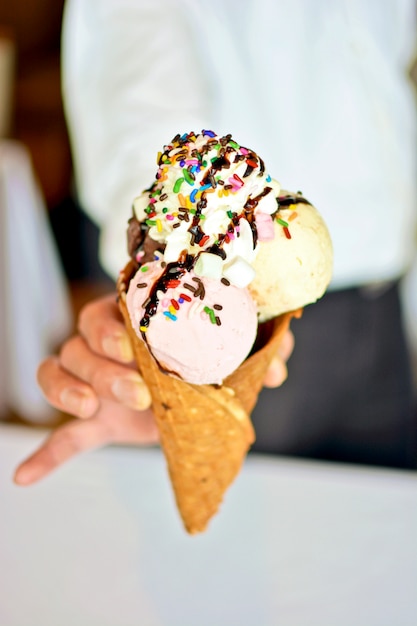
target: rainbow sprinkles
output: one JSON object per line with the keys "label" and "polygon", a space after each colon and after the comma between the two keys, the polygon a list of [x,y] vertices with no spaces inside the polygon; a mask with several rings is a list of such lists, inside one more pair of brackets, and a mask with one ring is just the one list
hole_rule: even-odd
{"label": "rainbow sprinkles", "polygon": [[[287,238],[291,238],[289,222],[282,219],[279,214],[281,206],[280,186],[265,170],[264,162],[255,152],[240,145],[228,135],[220,137],[210,130],[204,130],[199,134],[191,133],[176,136],[157,156],[158,169],[154,183],[134,201],[134,215],[147,229],[148,236],[155,241],[166,245],[164,252],[166,262],[175,261],[185,248],[196,257],[203,252],[219,256],[221,264],[203,257],[200,262],[200,272],[214,272],[216,278],[223,274],[227,277],[229,269],[237,262],[242,270],[242,260],[250,266],[257,243],[274,237],[272,223],[275,219],[282,227]],[[299,199],[294,197],[294,209]],[[286,208],[293,208],[289,203],[285,203]],[[296,219],[295,210],[290,219]],[[248,279],[252,272],[246,271]]]}
{"label": "rainbow sprinkles", "polygon": [[[256,275],[252,266],[256,255],[258,241],[269,241],[275,238],[274,222],[280,224],[287,239],[291,239],[290,222],[297,217],[296,207],[299,202],[309,203],[300,195],[282,195],[279,183],[266,172],[264,162],[256,153],[233,140],[230,134],[220,137],[210,130],[203,130],[200,134],[190,133],[176,136],[157,156],[158,169],[153,184],[134,200],[133,215],[129,223],[129,250],[133,259],[144,273],[147,268],[146,263],[163,257],[164,268],[170,265],[178,280],[184,272],[192,270],[197,277],[226,281],[240,288],[247,287]],[[155,312],[155,302],[168,320],[175,322],[184,300],[184,291],[167,296],[166,291],[174,286],[172,280],[165,281],[166,268],[159,286],[160,297],[152,304],[144,303]],[[200,313],[214,324],[220,325],[221,321],[214,308],[206,303]],[[285,221],[280,213],[282,208],[292,210],[288,218],[288,210]],[[141,331],[145,332],[148,322],[141,324]]]}

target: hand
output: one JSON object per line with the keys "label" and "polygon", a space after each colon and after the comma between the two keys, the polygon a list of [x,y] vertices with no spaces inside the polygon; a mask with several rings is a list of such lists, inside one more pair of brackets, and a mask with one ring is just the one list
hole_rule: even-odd
{"label": "hand", "polygon": [[[80,314],[78,328],[79,333],[65,342],[58,357],[50,357],[41,364],[38,371],[39,384],[48,401],[58,409],[78,418],[57,428],[35,453],[18,467],[15,476],[15,482],[20,485],[29,485],[41,479],[69,459],[82,452],[111,443],[154,444],[158,442],[158,433],[150,407],[151,398],[148,390],[135,368],[133,351],[114,296],[110,295],[93,301],[84,307]],[[287,377],[286,362],[292,352],[294,341],[292,333],[288,331],[267,373],[264,384],[269,387],[279,386]]]}
{"label": "hand", "polygon": [[50,404],[62,411],[78,418],[57,428],[35,453],[18,467],[15,476],[15,482],[20,485],[29,485],[41,479],[70,458],[84,451],[112,443],[145,444],[154,444],[158,442],[158,433],[150,407],[151,398],[148,390],[135,368],[133,351],[113,294],[93,301],[84,307],[80,314],[78,326],[79,333],[65,342],[58,357],[49,357],[38,368],[38,381],[43,392]]}
{"label": "hand", "polygon": [[270,388],[278,387],[286,380],[288,373],[286,364],[293,351],[295,342],[293,333],[288,329],[283,338],[276,355],[273,359],[270,364],[264,380],[264,386]]}

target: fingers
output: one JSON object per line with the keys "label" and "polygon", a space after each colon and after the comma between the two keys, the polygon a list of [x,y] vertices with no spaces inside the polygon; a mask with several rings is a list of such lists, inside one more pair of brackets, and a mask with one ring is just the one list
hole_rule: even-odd
{"label": "fingers", "polygon": [[38,481],[59,466],[77,454],[105,443],[105,431],[101,428],[99,423],[95,417],[90,420],[81,422],[75,421],[58,428],[34,454],[25,461],[18,467],[14,477],[15,482],[20,485],[28,485]]}
{"label": "fingers", "polygon": [[86,305],[80,313],[78,327],[80,332],[92,350],[98,354],[123,363],[127,363],[133,360],[134,356],[130,340],[126,330],[116,302],[116,296],[114,294],[93,301]]}
{"label": "fingers", "polygon": [[264,379],[263,386],[270,388],[278,387],[286,380],[288,373],[286,365],[279,357],[274,357],[270,364]]}
{"label": "fingers", "polygon": [[293,334],[289,329],[285,334],[277,352],[277,354],[272,360],[270,364],[263,383],[265,387],[272,388],[280,386],[286,380],[288,373],[286,363],[290,356],[294,348],[294,344],[295,342]]}
{"label": "fingers", "polygon": [[84,339],[78,335],[69,340],[63,345],[60,355],[61,366],[69,373],[79,378],[89,384],[100,398],[106,398],[112,400],[117,400],[128,407],[138,410],[147,409],[151,403],[151,395],[139,374],[130,368],[105,358],[99,356],[90,350]]}
{"label": "fingers", "polygon": [[278,354],[280,358],[287,362],[293,351],[295,343],[294,335],[290,329],[285,334],[278,350]]}
{"label": "fingers", "polygon": [[139,374],[132,369],[133,351],[119,311],[113,295],[90,302],[82,311],[79,320],[79,330],[81,334],[69,339],[63,346],[59,356],[46,359],[38,368],[38,382],[48,401],[58,409],[78,417],[91,419],[66,424],[57,429],[41,447],[16,470],[15,481],[19,484],[30,484],[44,477],[67,460],[84,451],[113,442],[124,443],[157,443],[158,433],[151,410],[140,411],[151,404],[151,396]]}
{"label": "fingers", "polygon": [[38,369],[38,382],[46,398],[52,406],[60,410],[82,418],[92,417],[99,407],[99,399],[91,387],[87,384],[62,369],[57,358],[51,357],[41,363]]}
{"label": "fingers", "polygon": [[158,440],[158,432],[151,411],[137,412],[120,406],[110,401],[104,401],[101,406],[96,416],[87,421],[75,421],[60,427],[44,442],[40,448],[17,468],[14,478],[16,484],[23,486],[33,484],[46,476],[64,463],[78,454],[113,442],[135,444],[155,444]]}
{"label": "fingers", "polygon": [[63,345],[59,359],[49,358],[40,365],[38,372],[38,381],[48,401],[58,409],[80,418],[91,417],[98,410],[100,398],[115,399],[134,410],[141,410],[149,407],[151,403],[151,396],[139,374],[131,368],[127,368],[126,364],[131,362],[133,354],[129,338],[125,329],[114,295],[110,295],[93,301],[84,307],[79,317],[79,326],[82,337],[78,336],[71,338]]}

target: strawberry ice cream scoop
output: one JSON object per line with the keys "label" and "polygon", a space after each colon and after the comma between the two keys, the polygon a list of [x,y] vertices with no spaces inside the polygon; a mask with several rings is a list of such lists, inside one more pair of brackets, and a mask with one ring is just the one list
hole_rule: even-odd
{"label": "strawberry ice cream scoop", "polygon": [[220,280],[198,275],[191,269],[187,268],[187,260],[165,264],[162,254],[159,259],[142,265],[131,281],[127,295],[127,305],[132,324],[137,334],[145,342],[161,369],[190,383],[197,384],[219,384],[245,360],[255,340],[257,329],[257,315],[256,306],[247,289],[237,288],[224,278]]}

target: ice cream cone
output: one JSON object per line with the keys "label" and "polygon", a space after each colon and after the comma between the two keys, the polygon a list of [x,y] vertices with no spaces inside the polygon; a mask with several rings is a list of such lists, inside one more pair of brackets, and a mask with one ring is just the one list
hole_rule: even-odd
{"label": "ice cream cone", "polygon": [[239,368],[224,380],[224,386],[232,388],[239,399],[246,412],[250,415],[256,404],[258,396],[262,388],[266,373],[273,358],[276,353],[285,333],[289,327],[292,318],[299,318],[302,314],[302,307],[300,309],[283,314],[259,326],[258,335],[254,347],[250,356],[243,362]]}
{"label": "ice cream cone", "polygon": [[253,427],[249,415],[255,404],[268,366],[292,318],[300,312],[289,313],[281,316],[263,328],[265,337],[259,337],[262,344],[221,386],[189,384],[161,371],[144,343],[137,335],[132,326],[126,304],[126,290],[133,269],[130,262],[121,273],[118,282],[119,305],[133,346],[139,370],[151,393],[154,412],[166,461],[178,508],[187,532],[192,534],[204,531],[210,519],[217,511],[223,499],[224,494],[239,472],[246,455],[255,438]]}

